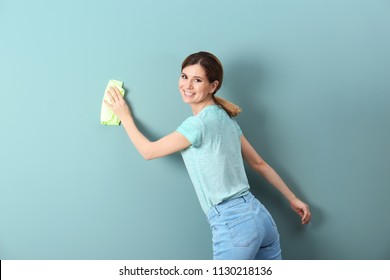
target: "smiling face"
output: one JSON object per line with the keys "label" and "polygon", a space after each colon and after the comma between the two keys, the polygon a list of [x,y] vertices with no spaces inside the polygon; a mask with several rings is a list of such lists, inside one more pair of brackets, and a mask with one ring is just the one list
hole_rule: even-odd
{"label": "smiling face", "polygon": [[188,104],[192,107],[194,114],[198,113],[200,110],[208,104],[214,104],[213,98],[213,94],[217,87],[219,81],[210,82],[207,77],[204,68],[199,64],[194,64],[183,68],[179,81],[178,85],[184,102]]}

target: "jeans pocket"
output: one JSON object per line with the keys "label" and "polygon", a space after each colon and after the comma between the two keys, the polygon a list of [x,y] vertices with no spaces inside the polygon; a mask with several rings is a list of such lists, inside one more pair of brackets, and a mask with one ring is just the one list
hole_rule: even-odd
{"label": "jeans pocket", "polygon": [[258,237],[258,233],[255,221],[253,215],[248,215],[241,217],[226,223],[227,228],[230,232],[233,244],[236,247],[249,247]]}

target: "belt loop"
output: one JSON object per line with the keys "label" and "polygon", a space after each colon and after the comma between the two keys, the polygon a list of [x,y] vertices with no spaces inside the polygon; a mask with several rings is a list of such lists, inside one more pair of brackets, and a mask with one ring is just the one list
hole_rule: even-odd
{"label": "belt loop", "polygon": [[214,205],[214,209],[217,215],[220,216],[220,212],[219,212],[217,207],[219,206],[217,204],[215,207]]}
{"label": "belt loop", "polygon": [[246,196],[242,196],[243,200],[246,202],[248,202],[248,198],[247,200]]}

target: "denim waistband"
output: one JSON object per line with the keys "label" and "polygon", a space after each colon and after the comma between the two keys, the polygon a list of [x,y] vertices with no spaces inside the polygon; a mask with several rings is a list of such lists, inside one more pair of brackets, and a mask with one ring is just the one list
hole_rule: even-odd
{"label": "denim waistband", "polygon": [[254,199],[253,193],[249,192],[248,193],[242,196],[225,201],[215,206],[214,206],[208,211],[207,216],[208,220],[212,219],[215,216],[217,216],[222,215],[220,214],[224,212],[224,210],[234,206],[243,202],[249,202]]}

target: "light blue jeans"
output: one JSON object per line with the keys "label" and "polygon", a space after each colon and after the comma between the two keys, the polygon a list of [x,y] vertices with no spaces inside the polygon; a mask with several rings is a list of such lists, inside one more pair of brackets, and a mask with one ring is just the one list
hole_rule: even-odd
{"label": "light blue jeans", "polygon": [[265,207],[249,192],[247,195],[224,202],[210,209],[207,216],[212,231],[213,251],[213,259],[218,260],[251,260],[256,259],[269,260],[274,259],[278,260],[282,259],[278,230],[272,217]]}

